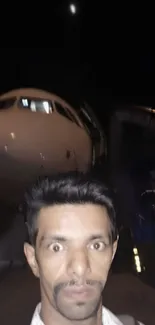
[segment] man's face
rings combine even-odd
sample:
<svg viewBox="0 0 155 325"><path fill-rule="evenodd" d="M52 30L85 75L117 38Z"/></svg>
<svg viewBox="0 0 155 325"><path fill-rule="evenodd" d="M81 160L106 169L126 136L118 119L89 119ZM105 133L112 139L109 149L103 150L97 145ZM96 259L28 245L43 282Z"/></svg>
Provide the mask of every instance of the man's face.
<svg viewBox="0 0 155 325"><path fill-rule="evenodd" d="M112 244L111 239L110 223L106 209L100 206L91 204L67 204L63 205L57 205L42 209L39 214L38 221L38 233L35 250L32 246L25 244L25 253L29 264L35 276L40 277L41 295L43 300L63 316L71 320L83 320L93 316L97 311L101 303L101 294L107 280L108 272L116 250L117 243Z"/></svg>

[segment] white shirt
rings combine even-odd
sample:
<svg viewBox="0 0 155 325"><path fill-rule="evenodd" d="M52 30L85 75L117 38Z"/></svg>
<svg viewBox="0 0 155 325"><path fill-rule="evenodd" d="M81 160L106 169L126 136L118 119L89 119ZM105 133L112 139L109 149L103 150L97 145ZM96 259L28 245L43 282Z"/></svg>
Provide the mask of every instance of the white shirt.
<svg viewBox="0 0 155 325"><path fill-rule="evenodd" d="M122 322L120 322L118 318L107 309L104 306L102 310L102 314L103 324L106 325L123 325ZM42 321L40 317L41 303L39 303L36 308L32 319L31 325L45 325ZM139 323L139 325L144 325L140 323Z"/></svg>

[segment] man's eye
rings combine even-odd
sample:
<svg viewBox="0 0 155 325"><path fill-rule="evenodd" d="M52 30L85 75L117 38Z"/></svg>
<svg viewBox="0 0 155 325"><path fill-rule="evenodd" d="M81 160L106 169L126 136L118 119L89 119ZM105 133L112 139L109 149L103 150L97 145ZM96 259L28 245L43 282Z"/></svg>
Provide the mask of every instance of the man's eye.
<svg viewBox="0 0 155 325"><path fill-rule="evenodd" d="M106 245L102 242L96 242L92 244L91 245L91 249L100 251L104 250L105 246Z"/></svg>
<svg viewBox="0 0 155 325"><path fill-rule="evenodd" d="M52 252L57 252L62 251L63 247L60 243L54 243L50 245L49 246L50 250L54 251Z"/></svg>

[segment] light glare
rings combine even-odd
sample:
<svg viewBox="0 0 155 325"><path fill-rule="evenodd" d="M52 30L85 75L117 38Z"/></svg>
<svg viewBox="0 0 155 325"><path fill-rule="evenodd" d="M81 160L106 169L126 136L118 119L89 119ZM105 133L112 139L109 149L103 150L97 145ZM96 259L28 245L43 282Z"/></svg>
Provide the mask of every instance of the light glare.
<svg viewBox="0 0 155 325"><path fill-rule="evenodd" d="M74 4L70 4L70 11L72 14L76 14L76 6Z"/></svg>

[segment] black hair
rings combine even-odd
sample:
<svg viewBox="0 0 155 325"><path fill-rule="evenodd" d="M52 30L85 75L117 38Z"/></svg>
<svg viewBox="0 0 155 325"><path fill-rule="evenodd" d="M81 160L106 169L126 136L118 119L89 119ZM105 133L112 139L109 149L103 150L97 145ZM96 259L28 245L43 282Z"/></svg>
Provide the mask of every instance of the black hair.
<svg viewBox="0 0 155 325"><path fill-rule="evenodd" d="M108 215L111 225L111 238L113 243L117 239L117 235L116 214L111 196L107 187L101 182L97 179L93 177L90 173L85 174L76 172L71 172L67 173L61 173L52 177L44 177L43 179L39 179L26 194L25 197L24 208L26 225L27 225L30 243L35 247L37 232L38 232L37 225L37 218L39 213L42 208L60 204L84 204L89 203L97 205L104 206L107 210Z"/></svg>

